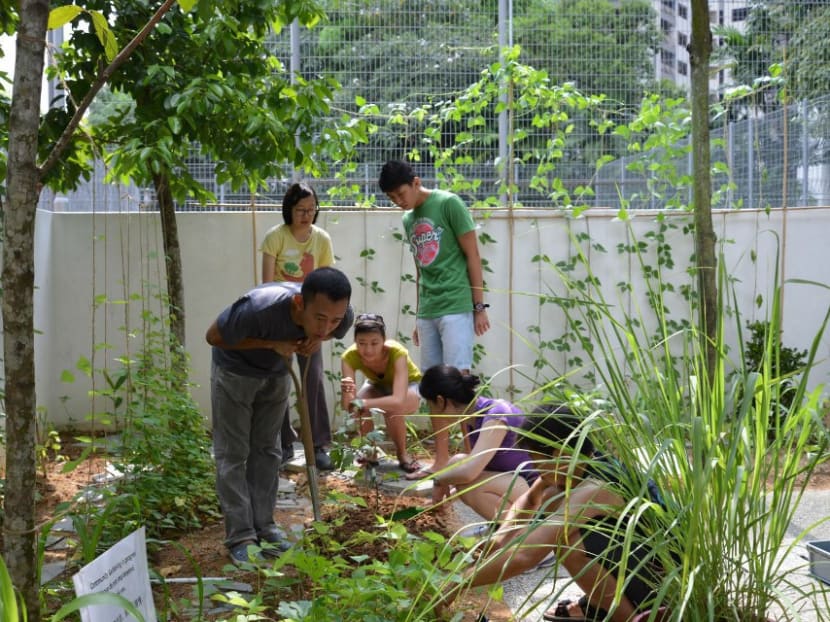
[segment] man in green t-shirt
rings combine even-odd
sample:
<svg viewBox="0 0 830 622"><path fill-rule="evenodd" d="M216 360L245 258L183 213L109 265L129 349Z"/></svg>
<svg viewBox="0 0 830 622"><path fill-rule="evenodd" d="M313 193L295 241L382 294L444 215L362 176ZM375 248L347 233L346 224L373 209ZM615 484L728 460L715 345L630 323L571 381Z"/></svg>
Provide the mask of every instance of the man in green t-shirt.
<svg viewBox="0 0 830 622"><path fill-rule="evenodd" d="M414 344L420 348L420 362L422 371L439 364L452 365L466 374L471 370L474 336L482 336L490 327L484 299L483 275L474 221L464 202L455 194L447 191L425 188L409 163L401 161L389 161L382 168L378 185L392 202L405 211L403 222L406 238L415 259L417 275L417 302L416 325L413 335ZM436 455L433 469L442 468L448 461L448 431L434 422L436 437Z"/></svg>

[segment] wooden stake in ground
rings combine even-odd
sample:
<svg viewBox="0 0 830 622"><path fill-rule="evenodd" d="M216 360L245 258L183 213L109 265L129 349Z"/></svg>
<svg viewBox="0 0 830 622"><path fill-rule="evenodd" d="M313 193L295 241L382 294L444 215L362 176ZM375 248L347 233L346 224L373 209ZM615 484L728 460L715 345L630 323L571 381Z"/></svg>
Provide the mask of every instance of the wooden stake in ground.
<svg viewBox="0 0 830 622"><path fill-rule="evenodd" d="M315 453L314 443L312 435L307 399L306 384L308 369L306 364L302 384L293 368L293 357L286 357L286 365L292 377L297 394L301 428L301 436L304 452L314 520L321 521L321 514L318 475Z"/></svg>

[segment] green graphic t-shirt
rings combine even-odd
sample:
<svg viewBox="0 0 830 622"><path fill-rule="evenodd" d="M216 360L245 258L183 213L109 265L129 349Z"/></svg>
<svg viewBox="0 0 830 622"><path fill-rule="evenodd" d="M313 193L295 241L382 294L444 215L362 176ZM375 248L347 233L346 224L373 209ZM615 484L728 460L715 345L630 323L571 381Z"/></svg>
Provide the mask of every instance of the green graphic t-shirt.
<svg viewBox="0 0 830 622"><path fill-rule="evenodd" d="M437 189L431 191L425 202L415 209L404 213L403 222L407 240L419 271L419 296L418 317L429 318L472 311L472 295L465 256L458 242L458 237L475 229L475 222L463 201L455 194Z"/></svg>

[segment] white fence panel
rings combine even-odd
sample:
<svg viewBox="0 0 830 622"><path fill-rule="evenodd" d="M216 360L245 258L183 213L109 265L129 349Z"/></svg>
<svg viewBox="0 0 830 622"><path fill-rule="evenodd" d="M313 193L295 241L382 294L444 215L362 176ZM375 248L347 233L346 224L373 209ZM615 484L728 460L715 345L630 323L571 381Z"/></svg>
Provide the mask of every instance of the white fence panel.
<svg viewBox="0 0 830 622"><path fill-rule="evenodd" d="M89 411L108 412L108 399L99 397L93 404L90 379L76 371L74 383L61 381L63 370L74 370L81 356L91 360L96 368L118 369L117 357L140 346L140 339L127 339L124 332L142 328L141 305L135 300L129 305L120 303L135 293L146 300L144 308L159 316L162 310L154 295L164 281L163 252L157 213L88 213L39 211L37 216L35 317L38 402L54 425L82 427ZM554 340L566 329L563 314L554 304L539 305L535 297L563 291L555 272L532 259L543 253L553 262L565 261L573 251L572 235L586 233L607 252L591 249L590 264L608 301L630 311L648 306L644 297L620 295L619 283L637 283L641 273L633 254L617 251L618 244L632 244L628 224L617 219L613 210L590 210L574 221L561 212L534 210L509 213L498 211L479 219L480 231L496 241L480 245L482 254L492 272L486 272L492 330L480 340L487 353L475 370L494 378L496 392L515 386L521 396L542 379L551 380L552 369L565 371L570 353L544 351L550 366L539 379L534 369L539 339ZM256 283L260 262L258 246L267 229L282 220L278 212L190 212L177 214L184 269L187 336L195 398L208 419L210 350L203 337L208 326L224 307ZM804 208L770 212L747 210L718 212L715 224L720 240L729 240L725 245L726 268L734 280L741 310L747 319L763 318L766 311L754 304L759 295L769 302L776 253L780 249L787 278L825 282L830 249L822 235L830 226L830 208ZM414 268L409 251L400 239L400 210L321 211L318 223L332 234L338 266L352 277L355 310L381 313L387 320L390 336L409 338L415 318L400 311L406 306L415 307ZM830 303L830 290L790 283L785 287L784 345L807 348ZM665 273L676 285L689 282L688 262L693 252L691 237L678 231L689 219L688 214L670 213L666 217L680 228L665 233L676 265ZM629 228L638 239L656 228L657 211L636 212ZM829 336L823 340L814 382L827 382ZM328 368L336 373L342 344L327 344ZM672 316L680 320L688 309L682 297L673 297ZM101 377L96 377L95 389L104 389ZM539 326L541 337L529 328ZM330 387L329 404L335 405Z"/></svg>

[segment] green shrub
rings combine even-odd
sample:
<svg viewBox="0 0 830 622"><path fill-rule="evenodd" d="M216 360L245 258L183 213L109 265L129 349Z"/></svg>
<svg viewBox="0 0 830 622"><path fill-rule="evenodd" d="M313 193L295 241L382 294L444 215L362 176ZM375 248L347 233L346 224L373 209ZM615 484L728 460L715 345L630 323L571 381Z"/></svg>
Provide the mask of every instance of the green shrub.
<svg viewBox="0 0 830 622"><path fill-rule="evenodd" d="M94 391L95 396L109 402L111 411L90 415L117 426L121 433L108 439L107 454L113 465L124 476L102 490L103 499L91 504L83 504L75 522L95 523L106 515L102 531L95 536L95 549L102 550L144 524L149 539L200 527L205 519L219 517L219 510L215 492L215 469L210 451L211 440L202 415L189 392L187 360L183 353L170 354L170 336L165 321L146 310L143 315L143 328L130 330L130 340L140 340L141 348L117 358L118 367L115 371L93 370L89 360L80 359L77 368L90 376L96 374L104 379L105 387ZM99 439L81 437L91 447L102 444ZM64 379L71 380L71 375L65 372Z"/></svg>

